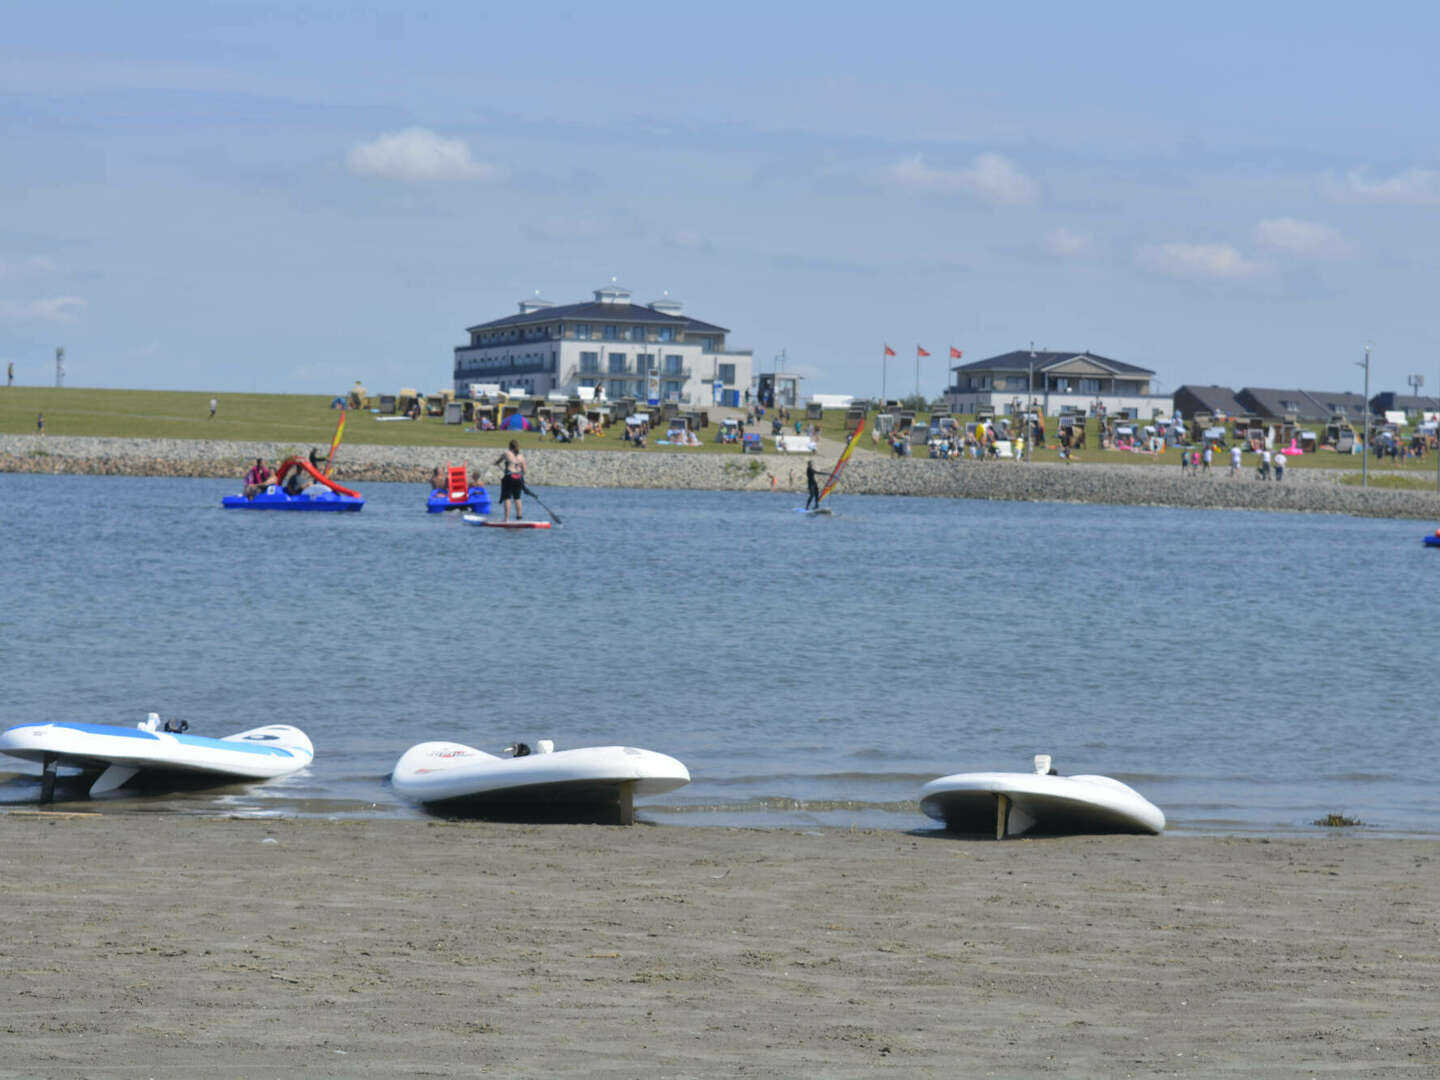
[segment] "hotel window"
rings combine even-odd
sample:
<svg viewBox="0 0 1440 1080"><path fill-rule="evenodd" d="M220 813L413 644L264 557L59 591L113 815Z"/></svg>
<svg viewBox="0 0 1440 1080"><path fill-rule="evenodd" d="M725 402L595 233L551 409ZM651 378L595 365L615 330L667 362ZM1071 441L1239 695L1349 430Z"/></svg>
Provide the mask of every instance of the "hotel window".
<svg viewBox="0 0 1440 1080"><path fill-rule="evenodd" d="M576 324L574 328L575 336L580 339L587 340L591 338L591 328L589 324Z"/></svg>
<svg viewBox="0 0 1440 1080"><path fill-rule="evenodd" d="M642 353L636 356L637 364L636 371L640 374L645 374L654 368L654 354Z"/></svg>
<svg viewBox="0 0 1440 1080"><path fill-rule="evenodd" d="M599 353L591 351L584 351L580 353L580 371L587 373L594 373L599 371Z"/></svg>
<svg viewBox="0 0 1440 1080"><path fill-rule="evenodd" d="M683 369L682 363L683 359L681 355L675 354L666 354L664 358L664 372L668 374L679 374Z"/></svg>
<svg viewBox="0 0 1440 1080"><path fill-rule="evenodd" d="M624 373L626 370L626 354L613 352L608 354L608 371L611 373Z"/></svg>
<svg viewBox="0 0 1440 1080"><path fill-rule="evenodd" d="M721 382L727 386L733 386L735 382L735 364L720 364L718 367L718 377Z"/></svg>
<svg viewBox="0 0 1440 1080"><path fill-rule="evenodd" d="M657 340L661 342L671 342L675 340L675 331L673 327L661 327L658 331L657 336Z"/></svg>
<svg viewBox="0 0 1440 1080"><path fill-rule="evenodd" d="M612 341L617 339L617 327L612 325L607 325L602 328L602 336L603 340Z"/></svg>
<svg viewBox="0 0 1440 1080"><path fill-rule="evenodd" d="M1099 393L1101 389L1099 378L1082 378L1077 381L1078 387L1078 391L1082 393Z"/></svg>

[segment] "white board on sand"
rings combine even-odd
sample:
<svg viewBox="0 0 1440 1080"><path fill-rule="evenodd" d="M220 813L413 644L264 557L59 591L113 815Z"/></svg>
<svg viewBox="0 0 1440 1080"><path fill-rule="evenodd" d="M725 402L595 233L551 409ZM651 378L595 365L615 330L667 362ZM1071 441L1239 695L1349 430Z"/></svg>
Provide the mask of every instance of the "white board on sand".
<svg viewBox="0 0 1440 1080"><path fill-rule="evenodd" d="M1044 835L1111 833L1161 833L1165 827L1164 812L1124 783L1107 776L1093 775L1060 776L1050 773L1050 756L1037 754L1035 773L987 772L954 774L931 781L921 789L920 810L953 832L992 835L997 839L1025 834Z"/></svg>
<svg viewBox="0 0 1440 1080"><path fill-rule="evenodd" d="M0 734L0 752L45 765L48 789L53 787L53 769L59 765L87 770L105 769L89 790L92 796L118 787L140 772L159 771L251 779L268 779L293 773L313 761L313 747L308 737L297 728L282 724L268 725L220 738L160 730L158 716L153 713L138 727L71 722L34 723L13 727Z"/></svg>
<svg viewBox="0 0 1440 1080"><path fill-rule="evenodd" d="M689 770L675 758L654 751L624 746L606 746L554 751L548 741L540 741L537 752L502 758L455 742L435 741L418 744L405 752L396 764L391 779L393 789L403 797L437 811L510 820L598 821L623 824L633 823L633 796L665 793L690 782Z"/></svg>

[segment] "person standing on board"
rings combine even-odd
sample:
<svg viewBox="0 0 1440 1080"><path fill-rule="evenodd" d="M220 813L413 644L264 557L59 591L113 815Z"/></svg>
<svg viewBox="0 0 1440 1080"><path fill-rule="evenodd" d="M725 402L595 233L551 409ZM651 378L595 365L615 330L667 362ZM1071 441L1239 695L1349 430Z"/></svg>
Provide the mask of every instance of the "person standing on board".
<svg viewBox="0 0 1440 1080"><path fill-rule="evenodd" d="M508 448L495 460L495 464L503 464L503 472L501 484L500 500L504 508L504 519L507 523L510 519L510 506L513 501L517 521L523 520L523 503L521 498L524 488L524 479L526 468L526 462L517 441L512 439L509 443Z"/></svg>
<svg viewBox="0 0 1440 1080"><path fill-rule="evenodd" d="M809 511L813 500L814 508L819 509L821 498L813 458L807 460L806 475L808 494L805 509Z"/></svg>
<svg viewBox="0 0 1440 1080"><path fill-rule="evenodd" d="M10 360L7 370L7 386L13 386L14 382L14 362Z"/></svg>

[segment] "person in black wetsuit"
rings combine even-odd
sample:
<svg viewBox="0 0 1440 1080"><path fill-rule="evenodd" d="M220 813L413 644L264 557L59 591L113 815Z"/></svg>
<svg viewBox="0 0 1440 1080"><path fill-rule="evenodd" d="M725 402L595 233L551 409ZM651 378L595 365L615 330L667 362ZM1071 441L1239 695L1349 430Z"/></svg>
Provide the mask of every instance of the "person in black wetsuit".
<svg viewBox="0 0 1440 1080"><path fill-rule="evenodd" d="M808 488L808 494L805 509L810 510L813 502L814 508L819 509L821 497L813 458L807 460L806 477Z"/></svg>

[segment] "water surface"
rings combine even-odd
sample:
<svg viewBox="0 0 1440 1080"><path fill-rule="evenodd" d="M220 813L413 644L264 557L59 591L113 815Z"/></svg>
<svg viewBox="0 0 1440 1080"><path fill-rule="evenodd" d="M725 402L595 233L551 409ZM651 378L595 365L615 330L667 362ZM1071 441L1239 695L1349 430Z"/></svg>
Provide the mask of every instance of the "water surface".
<svg viewBox="0 0 1440 1080"><path fill-rule="evenodd" d="M220 510L225 480L0 475L0 523L5 539L0 659L6 693L1 725L62 719L133 724L151 710L188 720L194 732L218 736L269 722L292 722L311 735L318 753L311 769L276 783L173 796L104 800L102 810L414 816L384 781L396 759L413 742L446 737L494 751L517 739L553 738L559 747L623 742L672 753L691 767L693 784L644 805L643 818L674 824L925 826L914 801L921 783L948 772L1028 768L1032 753L1049 752L1062 772L1103 772L1127 781L1164 809L1174 830L1271 833L1310 829L1320 815L1341 811L1386 832L1440 832L1434 781L1437 628L1429 610L1440 553L1423 548L1417 522L1300 515L837 495L829 519L793 514L794 495L550 489L541 493L565 527L516 535L423 513L425 490L412 485L365 484L361 514L266 514ZM16 760L0 800L34 801L35 768Z"/></svg>

